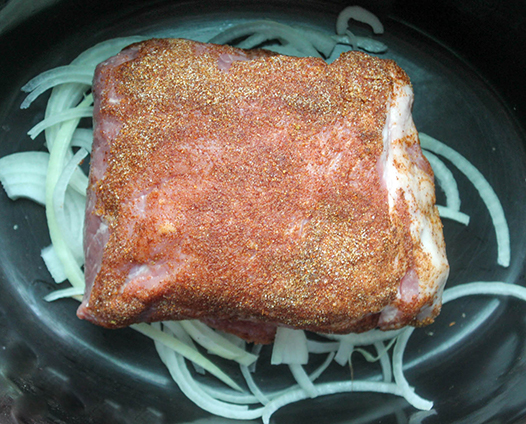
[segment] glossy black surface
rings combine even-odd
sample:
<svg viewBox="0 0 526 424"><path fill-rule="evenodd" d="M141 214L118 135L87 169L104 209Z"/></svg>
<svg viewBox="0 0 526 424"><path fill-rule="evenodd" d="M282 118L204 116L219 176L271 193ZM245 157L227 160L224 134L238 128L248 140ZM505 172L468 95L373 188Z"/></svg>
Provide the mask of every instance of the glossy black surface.
<svg viewBox="0 0 526 424"><path fill-rule="evenodd" d="M442 140L470 159L492 184L502 202L511 230L512 260L509 269L497 266L495 237L491 221L477 191L457 172L463 211L472 217L468 227L445 221L445 233L451 265L450 286L473 281L505 281L526 285L524 270L526 251L526 178L524 85L521 80L526 76L525 7L522 1L412 1L361 2L381 17L387 32L381 39L390 49L383 57L393 58L410 74L416 94L414 117L418 129ZM68 423L230 423L199 410L179 392L158 358L151 342L130 330L107 331L75 318L76 301L65 300L48 305L41 298L55 288L38 254L49 242L43 208L26 200L11 202L1 191L0 202L0 422ZM407 423L411 417L425 423L516 423L526 420L526 305L514 300L481 297L458 300L445 306L439 320L430 327L415 332L406 351L407 377L421 395L436 402L432 413L419 413L400 398L372 394L337 395L292 405L274 414L273 423ZM29 13L0 30L0 156L20 150L42 150L42 139L31 141L25 132L43 117L44 97L27 110L18 109L23 96L19 88L34 75L55 66L67 63L79 53L99 41L116 36L139 34L182 36L205 41L229 23L244 19L268 17L288 22L303 22L331 32L342 2L233 2L95 1L91 2L57 1L46 8ZM17 8L15 0L0 4L0 19ZM342 373L342 369L336 366L329 373Z"/></svg>

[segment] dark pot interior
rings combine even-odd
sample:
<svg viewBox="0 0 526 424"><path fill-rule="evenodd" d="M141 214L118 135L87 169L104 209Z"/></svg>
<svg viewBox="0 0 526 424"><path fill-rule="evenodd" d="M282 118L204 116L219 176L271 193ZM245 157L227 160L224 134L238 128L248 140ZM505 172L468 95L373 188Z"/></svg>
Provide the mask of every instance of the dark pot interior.
<svg viewBox="0 0 526 424"><path fill-rule="evenodd" d="M526 64L526 4L523 0L409 1L376 0L358 2L381 17L387 31L381 40L390 47L383 57L393 58L410 74L415 90L414 118L418 129L446 142L470 159L491 183L503 204L511 231L512 260L508 269L496 265L496 244L490 219L475 189L459 177L463 209L473 220L467 228L455 223L444 224L451 266L450 286L473 281L503 281L525 285L526 224L524 212L526 204L526 109L524 105ZM49 243L43 208L23 199L13 203L0 191L0 419L1 423L226 423L231 421L210 416L189 402L171 380L149 340L130 330L108 331L78 320L74 314L78 303L72 299L49 304L41 298L56 288L39 257L40 250ZM442 423L525 422L526 412L526 305L515 300L475 297L447 304L435 325L415 332L406 355L407 375L420 394L436 402L432 413L420 415L402 399L379 394L346 394L306 401L285 408L273 416L273 423L404 423L409 422ZM25 132L43 117L45 98L40 99L28 110L18 109L24 96L19 87L45 69L68 63L83 50L107 38L136 34L163 34L207 40L224 23L259 17L306 23L332 32L337 13L348 4L337 1L208 1L44 1L37 3L13 0L0 3L0 157L19 150L43 150L41 137L32 142Z"/></svg>

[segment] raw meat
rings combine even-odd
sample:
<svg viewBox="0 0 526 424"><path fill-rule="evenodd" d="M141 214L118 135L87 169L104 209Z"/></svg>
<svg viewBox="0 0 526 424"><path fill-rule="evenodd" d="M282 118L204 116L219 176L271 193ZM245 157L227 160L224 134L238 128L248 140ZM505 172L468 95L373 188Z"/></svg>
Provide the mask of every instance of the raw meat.
<svg viewBox="0 0 526 424"><path fill-rule="evenodd" d="M94 84L95 106L95 129L85 227L86 293L77 316L112 329L143 321L195 319L258 343L271 343L277 326L287 326L320 332L341 333L429 324L438 313L448 268L440 220L436 209L432 169L422 154L411 114L413 95L408 77L395 63L356 52L345 53L330 65L317 58L297 58L176 39L155 39L131 46L97 67Z"/></svg>

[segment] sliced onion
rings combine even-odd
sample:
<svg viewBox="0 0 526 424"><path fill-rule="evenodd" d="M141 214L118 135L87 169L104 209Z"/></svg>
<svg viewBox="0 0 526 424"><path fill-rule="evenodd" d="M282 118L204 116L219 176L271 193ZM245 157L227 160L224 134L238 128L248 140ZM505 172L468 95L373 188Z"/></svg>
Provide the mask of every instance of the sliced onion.
<svg viewBox="0 0 526 424"><path fill-rule="evenodd" d="M65 272L71 284L76 287L84 287L85 283L83 273L72 252L62 234L55 214L54 197L55 188L62 172L72 136L79 122L79 117L65 122L61 126L57 134L53 147L50 151L50 156L46 181L46 215L50 236L56 252L63 264ZM91 98L86 98L78 107L82 109L91 102Z"/></svg>
<svg viewBox="0 0 526 424"><path fill-rule="evenodd" d="M388 50L387 45L377 40L372 39L368 37L357 36L349 30L345 30L345 34L340 35L336 35L331 37L336 43L351 46L354 48L359 48L371 53L382 53Z"/></svg>
<svg viewBox="0 0 526 424"><path fill-rule="evenodd" d="M161 359L168 369L174 380L178 385L182 392L200 408L218 416L236 419L252 419L261 417L262 409L249 410L246 405L237 405L223 402L218 400L207 394L193 378L186 366L183 356L170 349L160 341L156 340L155 345ZM153 329L162 333L157 327Z"/></svg>
<svg viewBox="0 0 526 424"><path fill-rule="evenodd" d="M395 383L388 383L356 380L351 381L317 384L315 385L318 396L349 392L369 392L386 393L401 396L402 393ZM271 415L279 409L289 404L297 402L308 398L310 396L302 389L295 389L288 392L272 401L264 407L262 416L264 424L269 424Z"/></svg>
<svg viewBox="0 0 526 424"><path fill-rule="evenodd" d="M437 205L438 212L441 218L449 219L460 223L467 226L470 221L470 216L462 212L453 210L448 207Z"/></svg>
<svg viewBox="0 0 526 424"><path fill-rule="evenodd" d="M289 43L297 50L305 55L316 57L320 55L311 42L306 40L303 33L290 26L273 21L265 20L249 22L233 26L210 39L209 43L223 44L227 44L237 39L258 34L258 39L265 41L274 40L278 40L283 43Z"/></svg>
<svg viewBox="0 0 526 424"><path fill-rule="evenodd" d="M304 369L302 365L298 364L288 364L289 368L299 386L306 394L312 398L316 398L318 394L315 386Z"/></svg>
<svg viewBox="0 0 526 424"><path fill-rule="evenodd" d="M254 381L253 376L248 367L244 365L239 365L243 376L248 387L251 392L258 400L261 404L265 405L270 402L269 398L263 393Z"/></svg>
<svg viewBox="0 0 526 424"><path fill-rule="evenodd" d="M295 25L294 28L298 33L301 36L308 40L318 52L320 52L324 57L328 58L332 53L334 49L337 44L336 40L328 34L310 27L304 26Z"/></svg>
<svg viewBox="0 0 526 424"><path fill-rule="evenodd" d="M371 345L378 341L383 341L390 340L402 333L404 331L403 329L383 331L381 330L374 329L363 333L352 333L344 335L318 333L318 335L334 340L348 340L350 344L357 346Z"/></svg>
<svg viewBox="0 0 526 424"><path fill-rule="evenodd" d="M478 191L490 214L496 232L498 249L498 264L505 267L509 266L510 262L510 238L508 226L502 206L495 192L482 173L463 156L443 143L424 133L419 134L422 147L446 158L452 162L472 183Z"/></svg>
<svg viewBox="0 0 526 424"><path fill-rule="evenodd" d="M449 168L435 155L430 152L424 150L423 153L429 162L432 168L438 184L444 192L446 196L446 204L448 208L454 211L459 211L461 203L459 193L457 182Z"/></svg>
<svg viewBox="0 0 526 424"><path fill-rule="evenodd" d="M71 178L77 168L79 163L89 154L85 149L81 148L66 165L56 183L53 194L53 206L58 226L61 232L61 236L66 242L66 243L75 257L79 265L84 264L82 237L83 233L84 213L83 207L80 215L73 213L79 210L76 206L77 202L71 200L66 203L66 192ZM83 196L80 200L81 205L86 203ZM68 211L71 213L66 213L66 204L69 206ZM71 197L76 195L70 192Z"/></svg>
<svg viewBox="0 0 526 424"><path fill-rule="evenodd" d="M340 35L344 34L347 29L350 18L363 23L364 23L370 26L375 34L380 34L384 32L384 28L383 25L377 17L377 16L365 9L359 6L348 6L340 12L337 19L336 28L336 33Z"/></svg>
<svg viewBox="0 0 526 424"><path fill-rule="evenodd" d="M20 198L26 198L45 206L45 182L48 168L49 158L49 153L45 152L32 152L19 152L0 158L0 180L9 198L13 200Z"/></svg>
<svg viewBox="0 0 526 424"><path fill-rule="evenodd" d="M84 85L86 89L91 86L93 77L93 72L87 71L81 67L69 65L69 66L59 67L43 73L38 76L21 89L31 93L25 98L20 107L24 109L28 108L32 102L47 90L58 85L69 83L76 83L80 85Z"/></svg>
<svg viewBox="0 0 526 424"><path fill-rule="evenodd" d="M337 352L334 360L341 366L345 366L349 361L354 349L354 345L349 338L342 338L340 341L340 345Z"/></svg>
<svg viewBox="0 0 526 424"><path fill-rule="evenodd" d="M81 147L85 149L89 152L91 152L93 139L93 129L77 128L74 133L71 142L71 146Z"/></svg>
<svg viewBox="0 0 526 424"><path fill-rule="evenodd" d="M196 381L199 385L200 389L215 399L224 401L230 403L242 405L249 405L260 404L260 401L251 393L242 393L237 391L229 390L225 390L225 389L207 385Z"/></svg>
<svg viewBox="0 0 526 424"><path fill-rule="evenodd" d="M444 292L442 300L444 304L462 297L473 295L486 295L509 296L515 297L526 302L526 287L498 281L492 281L490 282L476 282L468 283L446 289Z"/></svg>
<svg viewBox="0 0 526 424"><path fill-rule="evenodd" d="M309 356L306 336L304 330L298 330L282 327L278 327L276 333L272 352L271 363L273 365L286 364L307 364Z"/></svg>
<svg viewBox="0 0 526 424"><path fill-rule="evenodd" d="M58 84L63 84L71 82L76 79L83 78L85 79L85 83L91 86L93 78L93 70L84 66L66 65L67 66L62 66L43 72L32 79L21 88L22 91L27 92L31 92L43 85L48 85L48 81L53 81L58 80Z"/></svg>
<svg viewBox="0 0 526 424"><path fill-rule="evenodd" d="M68 279L67 278L63 265L54 248L52 244L41 250L41 256L43 259L47 269L56 283L61 283ZM84 291L83 286L78 288Z"/></svg>
<svg viewBox="0 0 526 424"><path fill-rule="evenodd" d="M308 377L313 382L317 380L330 365L334 358L336 352L330 352L327 356L322 364L311 373ZM268 397L273 400L299 388L299 384L294 384L288 388L267 394Z"/></svg>
<svg viewBox="0 0 526 424"><path fill-rule="evenodd" d="M206 325L199 321L195 320L180 321L181 325L194 341L206 348L209 352L227 359L230 359L247 366L257 360L257 356L253 355L245 350L244 348L240 348L222 336Z"/></svg>
<svg viewBox="0 0 526 424"><path fill-rule="evenodd" d="M382 373L384 378L384 382L390 383L392 380L392 367L390 359L387 353L390 348L391 344L390 343L387 347L380 341L374 343L377 353L382 369Z"/></svg>
<svg viewBox="0 0 526 424"><path fill-rule="evenodd" d="M49 118L45 119L31 129L27 134L34 140L41 132L47 128L63 122L65 121L69 121L73 119L87 118L91 118L93 114L93 107L88 106L86 107L78 107L64 111L65 112L58 113Z"/></svg>
<svg viewBox="0 0 526 424"><path fill-rule="evenodd" d="M142 323L134 324L130 327L135 330L160 343L190 360L197 363L210 373L215 376L229 386L236 390L242 391L238 384L236 383L218 367L197 351L174 337L172 337L159 329L155 328L148 324Z"/></svg>
<svg viewBox="0 0 526 424"><path fill-rule="evenodd" d="M338 342L321 342L312 340L308 340L307 345L309 353L320 354L324 353L335 352L339 349L340 343Z"/></svg>
<svg viewBox="0 0 526 424"><path fill-rule="evenodd" d="M84 289L80 287L71 287L63 289L56 290L45 296L44 300L51 302L59 299L71 297L76 299L80 301L84 293Z"/></svg>
<svg viewBox="0 0 526 424"><path fill-rule="evenodd" d="M419 396L415 393L413 388L410 387L403 373L403 355L408 341L415 328L407 327L398 337L393 352L393 373L397 386L401 391L401 395L413 406L418 409L425 410L431 410L433 403Z"/></svg>

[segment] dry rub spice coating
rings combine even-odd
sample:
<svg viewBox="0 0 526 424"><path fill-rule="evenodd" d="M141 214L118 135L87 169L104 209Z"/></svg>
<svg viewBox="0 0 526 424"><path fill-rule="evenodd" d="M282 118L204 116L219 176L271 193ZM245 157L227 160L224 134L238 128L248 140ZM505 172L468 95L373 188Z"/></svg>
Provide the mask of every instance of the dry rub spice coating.
<svg viewBox="0 0 526 424"><path fill-rule="evenodd" d="M87 231L101 225L108 234L99 253L91 253L95 271L86 273L91 290L78 315L107 327L122 327L138 321L196 318L262 343L270 341L276 324L324 332L362 331L376 326L380 312L395 299L402 279L413 266L412 241L403 219L390 216L385 185L381 180L378 163L384 148L383 133L394 79L409 84L406 74L392 62L355 52L345 53L330 66L318 58L293 58L260 51L248 52L224 46L207 45L185 40L152 40L129 47L121 56L99 66L95 83L96 109L96 130L90 186Z"/></svg>

